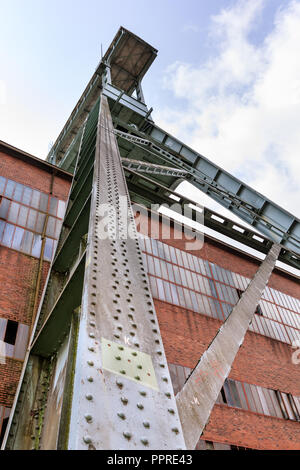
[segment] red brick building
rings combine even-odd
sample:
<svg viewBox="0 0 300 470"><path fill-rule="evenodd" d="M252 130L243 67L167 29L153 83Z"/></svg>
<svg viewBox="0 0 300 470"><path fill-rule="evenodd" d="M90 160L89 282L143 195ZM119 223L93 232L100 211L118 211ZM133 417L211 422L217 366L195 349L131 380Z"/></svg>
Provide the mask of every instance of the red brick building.
<svg viewBox="0 0 300 470"><path fill-rule="evenodd" d="M300 310L300 299L299 278L281 270L275 269L265 290L249 330L233 364L229 377L226 381L197 448L202 450L251 449L269 450L288 449L300 449L300 371L299 348ZM189 374L208 347L239 297L240 292L244 290L259 267L261 261L206 235L202 250L185 251L185 238L180 240L175 228L171 233L171 239L154 239L142 237L144 257L148 272L175 393L180 390Z"/></svg>
<svg viewBox="0 0 300 470"><path fill-rule="evenodd" d="M294 346L300 331L300 299L299 278L277 268L273 273L242 345L198 445L198 449L300 449L300 366ZM70 174L52 165L1 142L0 149L0 278L1 285L0 304L0 343L2 347L0 361L0 431L2 437L14 397L33 322L59 234L72 178ZM169 239L152 239L141 234L141 242L156 308L175 393L180 389L228 315L259 266L259 260L207 235L202 250L185 251L185 240L173 235L180 229L175 226Z"/></svg>
<svg viewBox="0 0 300 470"><path fill-rule="evenodd" d="M0 437L3 435L18 383L34 317L37 311L38 303L48 272L55 248L65 210L65 206L72 178L70 174L48 163L0 141L0 283L1 287L0 300Z"/></svg>

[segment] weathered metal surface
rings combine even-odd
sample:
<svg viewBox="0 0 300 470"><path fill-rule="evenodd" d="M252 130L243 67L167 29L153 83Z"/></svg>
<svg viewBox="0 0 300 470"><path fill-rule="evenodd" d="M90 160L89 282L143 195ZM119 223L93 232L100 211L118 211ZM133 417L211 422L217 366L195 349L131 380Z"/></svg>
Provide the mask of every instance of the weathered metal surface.
<svg viewBox="0 0 300 470"><path fill-rule="evenodd" d="M50 450L54 450L57 448L57 444L62 405L63 399L68 357L69 349L70 337L68 336L63 343L57 355L49 387L47 406L43 418L43 427L41 435L41 441L39 445L41 450L47 449Z"/></svg>
<svg viewBox="0 0 300 470"><path fill-rule="evenodd" d="M140 173L157 174L157 175L183 177L189 173L185 170L159 165L127 158L122 158L122 163L125 168L132 169Z"/></svg>
<svg viewBox="0 0 300 470"><path fill-rule="evenodd" d="M242 344L256 307L267 284L281 249L280 245L274 244L240 299L220 329L208 348L204 353L183 388L176 396L176 400L186 443L188 449L194 449L209 419L211 412L223 385L224 381L228 376L237 353Z"/></svg>
<svg viewBox="0 0 300 470"><path fill-rule="evenodd" d="M124 91L130 95L137 86L155 58L157 54L157 50L143 40L124 28L125 27L120 27L116 35L104 56L100 64L100 74L103 70L103 66L109 66L110 70L111 83Z"/></svg>
<svg viewBox="0 0 300 470"><path fill-rule="evenodd" d="M144 267L124 175L106 97L102 96L99 118L89 232L87 250L87 257L75 372L68 449L168 449L185 448L181 427L158 324ZM117 374L104 368L107 363L107 352L103 355L101 344L101 338L117 343L121 347L129 347L132 352L147 354L148 366L152 362L158 389L151 388L144 383L126 377L126 374ZM114 231L116 221L117 231L109 238L100 235L106 218L101 211L106 203L110 223L107 231ZM129 215L129 221L124 220L124 209ZM131 236L127 238L127 221Z"/></svg>

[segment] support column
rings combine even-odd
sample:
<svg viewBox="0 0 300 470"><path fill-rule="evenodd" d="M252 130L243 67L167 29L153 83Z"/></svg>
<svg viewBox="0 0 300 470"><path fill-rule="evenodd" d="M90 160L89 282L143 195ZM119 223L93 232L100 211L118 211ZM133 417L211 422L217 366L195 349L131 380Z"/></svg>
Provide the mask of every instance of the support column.
<svg viewBox="0 0 300 470"><path fill-rule="evenodd" d="M204 353L181 391L177 394L176 399L187 448L194 449L209 419L213 407L224 383L229 374L236 355L243 342L246 333L255 311L256 307L267 284L281 250L281 245L274 244L240 299L218 332L208 348Z"/></svg>
<svg viewBox="0 0 300 470"><path fill-rule="evenodd" d="M68 445L68 449L184 449L185 445L157 319L143 262L126 183L106 96L102 95L99 116L86 262L75 370Z"/></svg>

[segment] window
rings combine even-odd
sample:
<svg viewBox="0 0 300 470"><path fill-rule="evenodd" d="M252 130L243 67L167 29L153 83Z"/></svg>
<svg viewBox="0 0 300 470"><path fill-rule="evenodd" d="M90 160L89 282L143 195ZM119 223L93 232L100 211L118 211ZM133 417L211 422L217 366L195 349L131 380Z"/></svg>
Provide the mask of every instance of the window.
<svg viewBox="0 0 300 470"><path fill-rule="evenodd" d="M18 323L14 321L10 320L8 320L5 334L4 338L4 342L12 345L16 345L15 344L17 333L18 327Z"/></svg>

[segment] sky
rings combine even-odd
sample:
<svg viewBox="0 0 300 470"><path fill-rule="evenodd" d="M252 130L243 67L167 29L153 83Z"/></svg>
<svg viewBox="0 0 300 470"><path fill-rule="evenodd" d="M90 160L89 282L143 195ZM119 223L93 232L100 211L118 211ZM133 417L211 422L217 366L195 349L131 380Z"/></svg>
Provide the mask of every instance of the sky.
<svg viewBox="0 0 300 470"><path fill-rule="evenodd" d="M113 2L98 0L0 0L1 27L0 34L0 139L44 159L100 61L101 47L106 51L120 25L134 32L159 50L158 56L144 78L143 87L147 105L154 108L152 116L158 125L298 217L300 216L300 187L298 183L300 170L300 135L299 128L300 104L300 0L151 0L114 0ZM207 199L194 193L194 197L204 203ZM208 203L212 209L217 209L216 203Z"/></svg>

